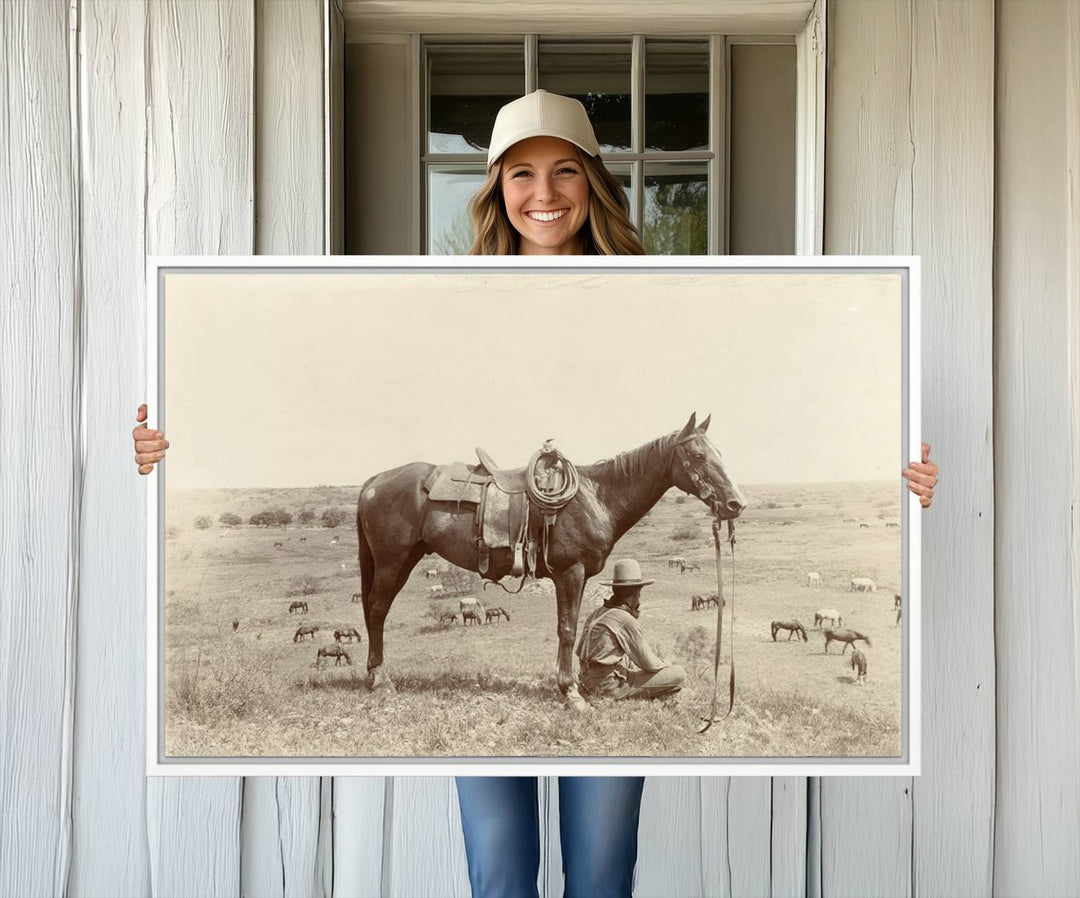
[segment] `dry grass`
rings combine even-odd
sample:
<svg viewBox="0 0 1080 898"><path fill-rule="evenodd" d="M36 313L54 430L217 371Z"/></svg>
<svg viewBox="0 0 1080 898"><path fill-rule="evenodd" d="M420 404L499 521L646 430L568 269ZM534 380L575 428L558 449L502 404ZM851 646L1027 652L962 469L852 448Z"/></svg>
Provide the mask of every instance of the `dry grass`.
<svg viewBox="0 0 1080 898"><path fill-rule="evenodd" d="M677 702L600 702L587 715L571 715L557 702L555 600L550 583L538 582L516 596L489 589L477 596L508 611L513 621L478 627L437 624L437 612L457 608L457 599L430 600L424 573L436 559L423 559L390 610L385 633L386 668L399 690L389 697L367 689L367 641L361 605L350 600L359 589L354 530L185 530L167 546L167 744L169 755L271 757L609 756L614 757L896 756L900 749L901 630L893 628L892 594L899 590L899 529L886 529L879 515L899 520L899 492L892 484L802 485L744 488L753 504L738 526L733 620L729 557L724 562L726 595L721 690L725 702L733 634L738 694L732 716L697 736L711 701L716 611L690 612L690 594L717 590L707 512L696 502L678 503L668 496L618 544L609 561L632 554L658 582L645 591L641 621L659 654L687 669L689 680ZM837 606L850 626L872 635L868 684L854 687L849 655L824 654L822 636L810 628L816 608ZM169 505L170 519L269 505L322 507L304 491L247 492L195 494ZM362 645L345 646L354 664L316 668L316 652L340 626L354 626L365 636ZM703 569L686 575L666 568L674 528L699 527L699 537L678 543L677 552ZM811 643L770 639L769 621L795 617L808 627ZM298 580L319 584L307 615L288 615L289 591ZM877 594L849 593L850 576L869 576L880 585ZM592 582L582 602L583 616L608 593ZM316 642L291 642L300 624L320 626ZM820 571L824 587L810 591L803 585L807 570ZM348 499L322 487L322 501L345 505Z"/></svg>

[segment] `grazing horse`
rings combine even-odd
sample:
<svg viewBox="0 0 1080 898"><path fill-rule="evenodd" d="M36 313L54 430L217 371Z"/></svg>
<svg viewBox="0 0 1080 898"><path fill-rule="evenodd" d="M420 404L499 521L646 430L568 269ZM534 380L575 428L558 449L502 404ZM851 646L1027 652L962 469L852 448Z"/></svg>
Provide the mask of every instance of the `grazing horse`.
<svg viewBox="0 0 1080 898"><path fill-rule="evenodd" d="M306 542L308 538L304 537L300 537L299 540L301 542Z"/></svg>
<svg viewBox="0 0 1080 898"><path fill-rule="evenodd" d="M296 612L307 614L308 612L308 604L303 601L293 601L289 607L289 614Z"/></svg>
<svg viewBox="0 0 1080 898"><path fill-rule="evenodd" d="M352 603L356 603L362 601L362 594L358 592L352 594L351 601Z"/></svg>
<svg viewBox="0 0 1080 898"><path fill-rule="evenodd" d="M500 618L500 616L505 617L508 622L510 622L510 616L502 607L495 607L486 609L486 623L490 623L494 618L497 622Z"/></svg>
<svg viewBox="0 0 1080 898"><path fill-rule="evenodd" d="M293 638L294 642L302 641L305 636L310 636L313 642L315 633L320 629L316 626L301 626L295 633Z"/></svg>
<svg viewBox="0 0 1080 898"><path fill-rule="evenodd" d="M339 666L343 658L347 665L351 665L351 659L347 652L339 645L322 646L317 653L317 667L321 667L321 662L322 658L335 657L335 666Z"/></svg>
<svg viewBox="0 0 1080 898"><path fill-rule="evenodd" d="M853 655L851 661L851 665L852 669L857 671L856 684L865 684L867 663L865 654L859 649L853 645Z"/></svg>
<svg viewBox="0 0 1080 898"><path fill-rule="evenodd" d="M426 579L437 579L439 575L439 571L436 569L428 569L425 573Z"/></svg>
<svg viewBox="0 0 1080 898"><path fill-rule="evenodd" d="M463 625L468 625L469 621L473 621L478 625L485 623L481 619L478 611L474 608L470 607L461 612L463 621ZM369 640L371 635L369 631Z"/></svg>
<svg viewBox="0 0 1080 898"><path fill-rule="evenodd" d="M450 611L442 611L438 617L438 623L443 624L449 623L451 624L456 623L458 615L454 612Z"/></svg>
<svg viewBox="0 0 1080 898"><path fill-rule="evenodd" d="M790 641L793 635L798 635L803 641L808 642L808 637L804 627L798 620L791 620L789 621L772 621L771 625L772 637L773 641L777 641L777 634L779 630L785 630L789 631L788 641Z"/></svg>
<svg viewBox="0 0 1080 898"><path fill-rule="evenodd" d="M282 548L284 543L280 542L274 542L274 548Z"/></svg>
<svg viewBox="0 0 1080 898"><path fill-rule="evenodd" d="M811 572L807 574L807 587L821 587L821 575L816 572Z"/></svg>
<svg viewBox="0 0 1080 898"><path fill-rule="evenodd" d="M843 618L836 609L823 609L815 612L814 628L820 629L821 625L827 620L836 625L843 626Z"/></svg>
<svg viewBox="0 0 1080 898"><path fill-rule="evenodd" d="M684 561L680 567L680 573L685 573L689 571L700 571L701 569L700 565Z"/></svg>
<svg viewBox="0 0 1080 898"><path fill-rule="evenodd" d="M745 506L745 498L727 474L719 452L706 435L709 417L698 426L693 414L684 427L610 459L577 468L580 488L551 524L546 556L537 557L536 578L550 578L555 584L559 642L557 683L563 701L574 710L588 709L575 684L572 662L581 600L587 579L600 573L617 541L650 511L672 485L701 499L720 520L735 519ZM429 499L421 486L437 466L416 461L372 476L361 487L357 508L357 530L365 622L369 640L368 668L371 686L393 692L393 683L383 669L383 628L388 611L415 566L425 554L435 553L461 568L478 572L479 563L475 543L475 506ZM492 551L487 578L495 581L512 573L512 551Z"/></svg>
<svg viewBox="0 0 1080 898"><path fill-rule="evenodd" d="M361 642L361 636L355 628L351 627L336 629L334 632L334 636L335 642L341 642L344 638L351 642L354 636L357 642Z"/></svg>
<svg viewBox="0 0 1080 898"><path fill-rule="evenodd" d="M852 578L850 582L851 586L851 591L856 591L863 592L867 591L872 592L876 592L876 585L872 579L859 577L857 578Z"/></svg>
<svg viewBox="0 0 1080 898"><path fill-rule="evenodd" d="M828 628L823 628L823 632L825 636L825 653L828 653L829 646L832 641L839 641L845 643L842 654L846 653L847 646L855 648L854 643L858 640L862 640L866 642L868 646L872 645L868 637L856 631L849 629L843 629L835 630Z"/></svg>
<svg viewBox="0 0 1080 898"><path fill-rule="evenodd" d="M668 558L667 564L669 569L679 568L681 569L686 560L681 556L673 556Z"/></svg>

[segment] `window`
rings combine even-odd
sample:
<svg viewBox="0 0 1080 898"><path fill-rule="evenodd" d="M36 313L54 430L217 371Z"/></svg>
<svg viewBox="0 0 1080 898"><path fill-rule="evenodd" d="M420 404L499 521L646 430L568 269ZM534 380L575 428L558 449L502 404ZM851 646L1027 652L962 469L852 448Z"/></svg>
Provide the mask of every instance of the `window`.
<svg viewBox="0 0 1080 898"><path fill-rule="evenodd" d="M594 126L605 164L625 185L634 221L650 254L762 253L793 252L795 227L795 42L789 37L738 43L738 51L725 37L581 37L531 35L485 39L424 39L421 48L421 248L429 254L465 254L473 236L466 203L485 178L487 143L497 111L506 102L538 87L574 97L583 103ZM726 238L731 225L741 228L738 242ZM737 124L740 139L732 142L728 132ZM731 197L738 197L739 206L733 211ZM739 189L730 191L729 178Z"/></svg>

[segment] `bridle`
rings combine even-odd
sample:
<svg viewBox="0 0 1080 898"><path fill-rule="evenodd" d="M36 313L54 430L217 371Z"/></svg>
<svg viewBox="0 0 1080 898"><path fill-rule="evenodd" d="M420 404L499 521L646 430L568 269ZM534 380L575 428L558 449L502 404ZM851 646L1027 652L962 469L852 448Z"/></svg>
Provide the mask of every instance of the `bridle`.
<svg viewBox="0 0 1080 898"><path fill-rule="evenodd" d="M719 505L715 489L695 470L684 445L697 435L693 432L673 443L673 457L679 461L700 498L709 503L713 513L712 529L714 541L717 577L717 628L714 658L714 684L711 708L708 717L702 717L706 724L697 734L703 734L710 728L716 717L719 692L719 672L722 642L724 597L722 572L721 519L719 515ZM733 519L727 519L727 540L730 544L732 557L732 624L730 637L731 665L729 684L729 708L725 716L729 716L733 708L735 689L735 664L733 638L735 605L734 560L735 533Z"/></svg>

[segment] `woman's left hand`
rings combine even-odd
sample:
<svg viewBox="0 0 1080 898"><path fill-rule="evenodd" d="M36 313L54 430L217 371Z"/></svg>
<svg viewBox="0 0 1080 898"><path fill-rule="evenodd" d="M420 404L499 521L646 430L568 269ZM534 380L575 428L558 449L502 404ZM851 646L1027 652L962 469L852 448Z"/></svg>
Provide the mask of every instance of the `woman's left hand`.
<svg viewBox="0 0 1080 898"><path fill-rule="evenodd" d="M919 497L922 507L926 509L930 506L937 481L938 471L938 466L929 460L930 445L922 442L922 462L913 462L902 472L902 476L908 479L908 488Z"/></svg>

